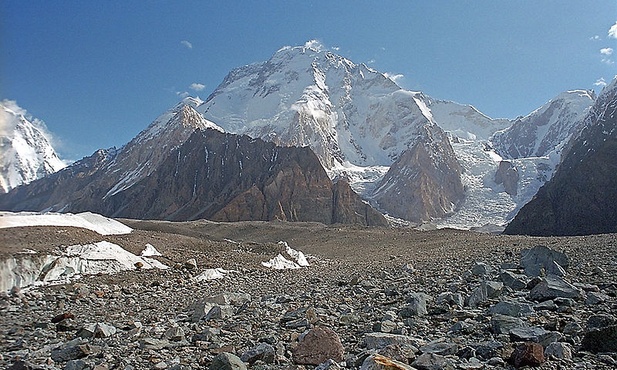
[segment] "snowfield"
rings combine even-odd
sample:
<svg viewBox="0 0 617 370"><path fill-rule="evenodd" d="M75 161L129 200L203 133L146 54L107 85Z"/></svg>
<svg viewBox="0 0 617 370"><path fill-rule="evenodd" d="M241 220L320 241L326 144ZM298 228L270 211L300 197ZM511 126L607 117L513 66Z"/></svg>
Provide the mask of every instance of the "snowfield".
<svg viewBox="0 0 617 370"><path fill-rule="evenodd" d="M87 212L77 214L63 213L45 213L23 212L19 213L0 211L0 228L20 227L29 226L68 226L84 228L98 233L102 235L112 235L127 234L131 232L131 228L119 222L95 213Z"/></svg>

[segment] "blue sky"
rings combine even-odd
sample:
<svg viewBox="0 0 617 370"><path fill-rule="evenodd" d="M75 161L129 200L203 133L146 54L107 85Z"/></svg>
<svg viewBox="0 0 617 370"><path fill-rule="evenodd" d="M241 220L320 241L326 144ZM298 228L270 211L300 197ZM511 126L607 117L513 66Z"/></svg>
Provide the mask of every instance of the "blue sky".
<svg viewBox="0 0 617 370"><path fill-rule="evenodd" d="M602 81L609 82L617 72L617 1L511 1L489 0L463 1L174 1L99 0L85 1L1 0L0 8L0 99L14 100L32 115L43 120L54 135L61 157L74 160L89 155L97 149L123 145L188 92L205 99L232 68L266 60L282 46L301 45L314 38L340 55L396 77L401 87L422 91L435 98L471 104L490 116L512 118L529 113L561 92L570 89L600 89Z"/></svg>

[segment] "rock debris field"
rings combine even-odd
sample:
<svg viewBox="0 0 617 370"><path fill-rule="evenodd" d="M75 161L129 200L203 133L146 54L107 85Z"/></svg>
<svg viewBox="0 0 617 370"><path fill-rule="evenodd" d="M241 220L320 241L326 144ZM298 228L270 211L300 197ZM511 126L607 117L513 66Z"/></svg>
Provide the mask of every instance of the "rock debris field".
<svg viewBox="0 0 617 370"><path fill-rule="evenodd" d="M558 238L502 236L450 230L427 231L271 222L216 223L203 221L178 223L121 220L134 229L130 234L102 236L87 230L70 227L28 227L0 229L0 252L5 259L24 249L44 254L73 245L108 241L138 255L148 243L163 255L154 257L168 269L135 269L111 275L88 275L60 284L21 288L0 293L0 367L8 369L125 369L466 369L506 369L530 367L545 369L617 369L617 234ZM281 252L280 240L306 255L309 267L275 270L262 264ZM220 273L204 278L206 270Z"/></svg>

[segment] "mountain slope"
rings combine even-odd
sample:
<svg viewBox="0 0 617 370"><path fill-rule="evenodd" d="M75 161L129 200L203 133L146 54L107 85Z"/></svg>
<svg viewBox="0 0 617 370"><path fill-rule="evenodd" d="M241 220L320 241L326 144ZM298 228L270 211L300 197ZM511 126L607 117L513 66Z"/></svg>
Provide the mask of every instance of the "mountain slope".
<svg viewBox="0 0 617 370"><path fill-rule="evenodd" d="M491 141L497 153L507 159L547 156L554 150L560 150L573 133L577 132L585 115L595 99L594 91L572 90L561 94L525 117L516 119L507 129L497 132L492 136Z"/></svg>
<svg viewBox="0 0 617 370"><path fill-rule="evenodd" d="M113 217L179 220L205 218L222 221L261 220L316 221L325 223L350 222L371 225L387 225L383 216L366 204L344 183L333 185L314 154L308 148L280 147L244 136L223 133L193 109L191 101L185 101L164 114L129 143L119 150L102 150L44 179L38 180L0 196L0 208L10 210L50 210L70 212L90 211Z"/></svg>
<svg viewBox="0 0 617 370"><path fill-rule="evenodd" d="M580 235L617 232L617 189L617 78L605 88L583 122L583 130L572 138L564 151L564 157L553 178L543 187L538 192L534 199L524 206L506 229L504 233L513 234L546 235Z"/></svg>
<svg viewBox="0 0 617 370"><path fill-rule="evenodd" d="M36 119L29 118L26 111L21 108L13 101L3 100L0 104L0 193L6 192L11 189L22 184L26 184L34 180L55 172L66 166L64 162L58 157L49 140L43 123Z"/></svg>

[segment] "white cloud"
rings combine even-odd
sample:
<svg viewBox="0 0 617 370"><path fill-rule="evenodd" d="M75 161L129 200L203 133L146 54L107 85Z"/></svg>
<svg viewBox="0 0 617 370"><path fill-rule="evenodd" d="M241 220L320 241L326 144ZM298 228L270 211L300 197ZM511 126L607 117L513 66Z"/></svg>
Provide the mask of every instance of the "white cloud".
<svg viewBox="0 0 617 370"><path fill-rule="evenodd" d="M311 40L310 40L305 43L304 47L308 49L311 49L315 50L319 52L324 50L324 45L319 41L315 39Z"/></svg>
<svg viewBox="0 0 617 370"><path fill-rule="evenodd" d="M607 83L604 78L600 78L593 84L596 86L598 86L603 87L607 85Z"/></svg>
<svg viewBox="0 0 617 370"><path fill-rule="evenodd" d="M394 82L398 84L404 79L404 75L402 74L396 74L385 72L387 73L384 73L385 76Z"/></svg>
<svg viewBox="0 0 617 370"><path fill-rule="evenodd" d="M600 49L600 53L604 55L608 56L612 55L613 51L613 49L609 47L608 48L604 48Z"/></svg>
<svg viewBox="0 0 617 370"><path fill-rule="evenodd" d="M189 49L192 49L193 47L192 43L188 42L190 41L184 40L180 42L182 45Z"/></svg>
<svg viewBox="0 0 617 370"><path fill-rule="evenodd" d="M192 83L189 87L189 89L196 91L201 91L205 89L205 85L200 83Z"/></svg>
<svg viewBox="0 0 617 370"><path fill-rule="evenodd" d="M339 51L340 49L340 47L336 46L334 46L330 48L334 51Z"/></svg>
<svg viewBox="0 0 617 370"><path fill-rule="evenodd" d="M185 98L190 96L190 94L189 93L185 91L183 92L177 91L176 94L177 95L181 97L181 98Z"/></svg>
<svg viewBox="0 0 617 370"><path fill-rule="evenodd" d="M617 39L617 21L615 24L611 26L608 32L608 36L611 38L613 38Z"/></svg>
<svg viewBox="0 0 617 370"><path fill-rule="evenodd" d="M595 35L592 37L590 37L590 40L594 41L598 41L600 40L600 36L599 35Z"/></svg>

